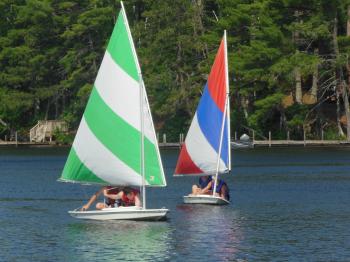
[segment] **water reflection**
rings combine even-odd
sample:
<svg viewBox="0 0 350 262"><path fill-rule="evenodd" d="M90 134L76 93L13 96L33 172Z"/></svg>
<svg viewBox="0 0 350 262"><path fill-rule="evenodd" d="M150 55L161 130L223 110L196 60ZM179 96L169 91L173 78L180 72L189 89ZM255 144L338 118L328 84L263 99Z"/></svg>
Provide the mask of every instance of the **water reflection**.
<svg viewBox="0 0 350 262"><path fill-rule="evenodd" d="M206 258L210 260L231 261L237 258L240 243L243 238L243 235L240 223L242 223L237 214L230 206L224 206L190 205L178 205L177 208L178 212L181 212L182 221L177 229L182 233L177 242L176 251L180 254L178 256L196 254L196 257L202 259Z"/></svg>
<svg viewBox="0 0 350 262"><path fill-rule="evenodd" d="M77 222L79 223L70 224L66 235L67 241L71 242L71 252L67 255L66 259L71 259L73 254L76 261L96 261L97 257L107 261L163 261L169 259L171 254L171 248L170 241L172 231L168 223L160 222L144 222L122 221L88 221Z"/></svg>
<svg viewBox="0 0 350 262"><path fill-rule="evenodd" d="M167 172L168 187L160 189L150 189L148 193L149 201L156 207L166 206L171 209L169 222L153 223L133 222L103 222L83 221L71 218L66 212L82 204L95 190L90 187L87 195L83 197L81 185L56 183L67 156L57 157L41 150L37 153L31 150L24 155L15 155L23 149L9 153L0 149L0 255L0 261L75 261L79 262L114 261L234 261L349 261L350 253L349 245L350 241L350 193L350 148L344 149L258 149L234 152L234 175L225 177L226 182L231 185L233 204L223 207L184 205L178 205L196 178L186 177L173 179L172 174L177 158L177 151L170 152L162 156ZM255 163L261 167L250 166Z"/></svg>

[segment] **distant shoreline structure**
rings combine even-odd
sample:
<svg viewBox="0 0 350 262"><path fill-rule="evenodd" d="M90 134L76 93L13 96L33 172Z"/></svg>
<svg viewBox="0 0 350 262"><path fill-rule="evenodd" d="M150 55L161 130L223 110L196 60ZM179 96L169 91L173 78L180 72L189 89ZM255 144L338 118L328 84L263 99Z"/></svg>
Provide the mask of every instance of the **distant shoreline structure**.
<svg viewBox="0 0 350 262"><path fill-rule="evenodd" d="M350 141L344 140L255 140L248 143L244 143L245 146L237 146L237 144L240 144L240 140L231 140L231 148L238 149L250 148L261 147L350 147ZM14 146L27 147L70 147L70 144L59 144L52 142L27 142L5 141L0 141L0 147L4 147L8 146L10 147ZM172 148L180 148L182 143L176 142L159 142L159 147L171 149Z"/></svg>

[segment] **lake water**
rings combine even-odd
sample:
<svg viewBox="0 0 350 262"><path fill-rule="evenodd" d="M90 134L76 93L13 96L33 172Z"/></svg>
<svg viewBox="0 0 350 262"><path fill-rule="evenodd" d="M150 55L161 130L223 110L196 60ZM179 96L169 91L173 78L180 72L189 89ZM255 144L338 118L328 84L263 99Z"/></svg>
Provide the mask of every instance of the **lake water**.
<svg viewBox="0 0 350 262"><path fill-rule="evenodd" d="M169 187L158 189L151 188L147 191L148 206L157 208L165 206L171 210L168 220L164 222L96 221L82 221L70 217L66 212L83 204L97 188L65 183L56 182L64 165L68 150L64 148L0 148L0 261L265 261L350 261L350 148L294 148L234 150L232 154L233 160L233 173L224 177L231 190L232 204L223 207L182 204L182 196L188 193L192 184L198 179L193 177L172 178L172 173L175 167L178 150L161 151Z"/></svg>

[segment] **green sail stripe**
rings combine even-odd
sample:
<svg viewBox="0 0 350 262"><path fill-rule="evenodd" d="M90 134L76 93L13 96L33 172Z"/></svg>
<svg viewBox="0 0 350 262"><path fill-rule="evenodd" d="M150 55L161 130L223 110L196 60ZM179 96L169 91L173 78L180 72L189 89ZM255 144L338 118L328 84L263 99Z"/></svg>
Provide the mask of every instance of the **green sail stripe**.
<svg viewBox="0 0 350 262"><path fill-rule="evenodd" d="M132 48L133 43L130 43L128 36L128 34L122 12L122 10L119 14L117 22L115 26L107 48L108 51L111 55L114 61L133 78L137 81L139 81L139 77L138 73L135 59L133 55Z"/></svg>
<svg viewBox="0 0 350 262"><path fill-rule="evenodd" d="M124 163L134 170L135 172L140 173L140 145L141 139L140 132L114 113L105 103L100 96L95 87L94 87L91 94L84 116L89 127L99 141ZM145 137L144 140L145 164L145 178L150 185L163 185L164 183L157 154L157 148L150 140Z"/></svg>
<svg viewBox="0 0 350 262"><path fill-rule="evenodd" d="M75 149L72 147L71 149L64 168L60 179L63 180L79 182L84 183L94 183L103 184L107 185L108 183L97 176L88 168L86 167L82 161L81 161L76 153Z"/></svg>

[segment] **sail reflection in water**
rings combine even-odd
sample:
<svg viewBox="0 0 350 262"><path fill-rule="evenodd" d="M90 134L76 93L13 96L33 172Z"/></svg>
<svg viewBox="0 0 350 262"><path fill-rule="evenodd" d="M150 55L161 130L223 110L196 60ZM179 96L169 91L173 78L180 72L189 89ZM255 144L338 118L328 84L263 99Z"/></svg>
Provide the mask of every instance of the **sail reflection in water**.
<svg viewBox="0 0 350 262"><path fill-rule="evenodd" d="M171 245L170 243L172 231L168 223L156 222L149 223L145 222L119 221L111 221L105 222L100 222L70 224L66 237L73 249L71 254L67 254L67 259L72 258L72 254L76 253L80 254L79 258L75 258L75 261L95 261L97 257L104 261L162 261L170 259L171 253L170 249Z"/></svg>
<svg viewBox="0 0 350 262"><path fill-rule="evenodd" d="M177 236L178 239L176 249L179 257L185 256L187 257L193 254L197 254L197 259L220 261L231 261L236 258L236 254L238 253L240 244L244 237L242 231L241 225L239 223L238 214L231 209L225 208L218 206L209 206L201 205L199 206L177 205L177 211L182 214L183 222L179 225L177 227L181 233L181 236Z"/></svg>

